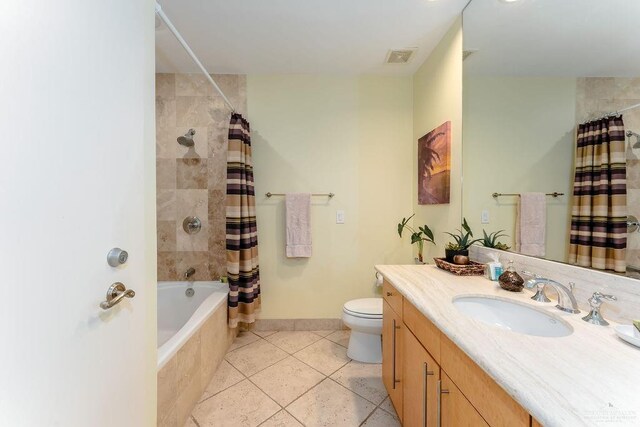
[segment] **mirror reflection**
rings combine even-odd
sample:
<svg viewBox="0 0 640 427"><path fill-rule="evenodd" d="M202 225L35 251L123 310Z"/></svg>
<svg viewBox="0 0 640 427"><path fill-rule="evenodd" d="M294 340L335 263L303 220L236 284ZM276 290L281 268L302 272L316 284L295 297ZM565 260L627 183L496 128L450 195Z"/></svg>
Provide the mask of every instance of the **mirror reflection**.
<svg viewBox="0 0 640 427"><path fill-rule="evenodd" d="M631 216L640 217L640 38L640 27L636 21L640 13L640 3L635 0L564 0L522 0L511 2L500 0L472 0L463 13L464 39L463 133L463 213L474 230L504 231L503 242L516 252L607 271L635 275L640 267L640 233L627 225Z"/></svg>

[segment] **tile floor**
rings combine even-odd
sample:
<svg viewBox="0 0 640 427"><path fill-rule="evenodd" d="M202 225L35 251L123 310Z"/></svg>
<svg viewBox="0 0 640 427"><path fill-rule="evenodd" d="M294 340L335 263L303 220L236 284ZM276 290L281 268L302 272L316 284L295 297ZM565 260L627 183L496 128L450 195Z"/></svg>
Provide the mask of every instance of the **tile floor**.
<svg viewBox="0 0 640 427"><path fill-rule="evenodd" d="M349 337L349 330L332 331L271 331L243 332L239 334L193 412L185 427L291 427L298 426L381 427L395 427L400 425L381 380L381 365L359 363L348 358L346 353Z"/></svg>

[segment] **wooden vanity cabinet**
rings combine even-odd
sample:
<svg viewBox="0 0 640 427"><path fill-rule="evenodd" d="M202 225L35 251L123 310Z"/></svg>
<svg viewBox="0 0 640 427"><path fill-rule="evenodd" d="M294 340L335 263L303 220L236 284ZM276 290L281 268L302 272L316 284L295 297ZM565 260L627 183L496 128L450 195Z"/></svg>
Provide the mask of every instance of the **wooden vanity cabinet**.
<svg viewBox="0 0 640 427"><path fill-rule="evenodd" d="M398 415L404 427L440 427L444 426L459 427L467 426L528 427L532 425L531 416L516 402L471 359L449 339L428 319L398 292L386 279L383 285L383 381Z"/></svg>
<svg viewBox="0 0 640 427"><path fill-rule="evenodd" d="M466 398L451 379L443 371L440 387L441 423L439 427L490 427L480 414Z"/></svg>
<svg viewBox="0 0 640 427"><path fill-rule="evenodd" d="M383 318L382 351L383 360L382 367L382 378L392 403L400 419L402 420L403 408L403 401L402 384L401 382L403 361L402 356L402 342L403 324L401 316L392 309L390 305L385 298L383 301Z"/></svg>
<svg viewBox="0 0 640 427"><path fill-rule="evenodd" d="M409 329L407 326L403 330L403 379L402 383L403 395L403 427L414 427L437 426L437 405L438 381L440 381L440 367Z"/></svg>

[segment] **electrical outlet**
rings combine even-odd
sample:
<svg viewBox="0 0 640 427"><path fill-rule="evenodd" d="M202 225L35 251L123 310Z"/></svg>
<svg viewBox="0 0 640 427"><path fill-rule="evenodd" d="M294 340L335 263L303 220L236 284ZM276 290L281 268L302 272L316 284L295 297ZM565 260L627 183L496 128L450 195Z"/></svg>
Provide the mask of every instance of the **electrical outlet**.
<svg viewBox="0 0 640 427"><path fill-rule="evenodd" d="M336 213L336 224L344 224L345 222L345 211L343 210L337 210Z"/></svg>
<svg viewBox="0 0 640 427"><path fill-rule="evenodd" d="M481 215L481 223L484 224L488 224L489 222L489 211L487 210L482 210Z"/></svg>

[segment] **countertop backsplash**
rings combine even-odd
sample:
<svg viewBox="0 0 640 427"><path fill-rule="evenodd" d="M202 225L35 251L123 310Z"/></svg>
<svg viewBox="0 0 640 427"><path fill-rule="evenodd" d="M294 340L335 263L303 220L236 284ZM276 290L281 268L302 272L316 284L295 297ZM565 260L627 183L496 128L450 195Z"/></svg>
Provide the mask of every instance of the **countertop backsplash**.
<svg viewBox="0 0 640 427"><path fill-rule="evenodd" d="M632 319L640 319L640 280L630 278L615 274L598 271L524 255L473 245L470 249L470 258L474 261L484 263L491 261L490 253L498 253L500 262L506 265L509 260L513 260L517 271L526 270L539 275L559 282L567 286L570 281L575 283L574 293L580 308L586 316L589 309L588 298L596 291L616 296L618 300L604 303L601 310L604 318L621 323L630 324ZM547 292L550 298L556 298L556 293L548 287Z"/></svg>

